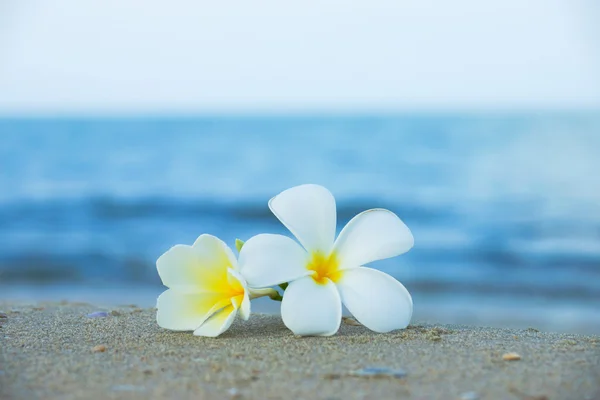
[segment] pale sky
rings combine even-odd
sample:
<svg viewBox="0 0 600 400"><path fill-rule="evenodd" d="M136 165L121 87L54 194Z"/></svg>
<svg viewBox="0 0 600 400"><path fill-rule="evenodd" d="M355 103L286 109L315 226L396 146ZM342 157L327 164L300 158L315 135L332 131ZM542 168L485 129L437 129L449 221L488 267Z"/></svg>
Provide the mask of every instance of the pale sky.
<svg viewBox="0 0 600 400"><path fill-rule="evenodd" d="M442 1L358 0L315 0L289 1L275 0L197 1L119 0L0 0L0 114L88 114L331 111L369 111L582 108L600 109L600 4L595 0L466 0Z"/></svg>

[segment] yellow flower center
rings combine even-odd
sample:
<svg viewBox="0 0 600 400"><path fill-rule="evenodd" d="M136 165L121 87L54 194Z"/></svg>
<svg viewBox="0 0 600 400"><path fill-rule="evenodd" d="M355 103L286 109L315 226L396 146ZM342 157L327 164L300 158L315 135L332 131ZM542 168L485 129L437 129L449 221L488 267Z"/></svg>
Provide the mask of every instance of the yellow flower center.
<svg viewBox="0 0 600 400"><path fill-rule="evenodd" d="M313 280L318 284L326 284L328 279L335 283L342 277L342 272L339 268L339 262L336 254L332 253L327 256L322 254L321 252L314 252L307 266L307 270L313 271L312 276Z"/></svg>

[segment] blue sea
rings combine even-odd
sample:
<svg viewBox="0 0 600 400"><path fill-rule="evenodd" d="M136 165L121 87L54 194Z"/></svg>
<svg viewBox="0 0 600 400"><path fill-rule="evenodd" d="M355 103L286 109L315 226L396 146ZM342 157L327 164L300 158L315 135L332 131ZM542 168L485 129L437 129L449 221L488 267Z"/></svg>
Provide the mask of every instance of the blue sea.
<svg viewBox="0 0 600 400"><path fill-rule="evenodd" d="M414 233L416 246L406 255L372 264L401 280L414 297L415 319L497 326L534 327L556 331L600 333L600 115L591 113L534 113L526 114L428 114L377 116L305 116L146 118L84 118L0 119L0 300L76 300L107 304L135 303L151 306L162 289L154 261L174 243L192 243L201 233L213 233L229 243L265 232L288 234L268 209L267 200L286 188L303 183L319 183L329 188L337 198L339 229L358 212L378 206L397 212ZM258 309L270 307L259 302Z"/></svg>

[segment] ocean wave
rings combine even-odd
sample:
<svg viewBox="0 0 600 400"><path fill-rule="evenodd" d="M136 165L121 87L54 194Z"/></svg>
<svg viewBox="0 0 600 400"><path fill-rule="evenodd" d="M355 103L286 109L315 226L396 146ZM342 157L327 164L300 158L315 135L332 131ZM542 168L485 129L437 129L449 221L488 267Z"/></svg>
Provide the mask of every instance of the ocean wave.
<svg viewBox="0 0 600 400"><path fill-rule="evenodd" d="M97 196L97 197L75 199L23 200L3 203L0 208L0 221L7 224L14 220L30 219L35 220L50 215L63 220L69 215L77 214L82 217L95 218L102 220L113 220L159 218L189 218L199 216L209 216L247 220L274 220L274 216L269 209L266 201L250 201L204 198L189 199L173 198L122 198ZM368 209L377 208L384 208L392 210L399 215L406 215L412 220L427 220L436 219L441 220L449 217L447 212L443 213L435 207L411 203L392 203L379 200L366 198L345 201L338 204L337 211L338 219L342 221L350 219L357 214Z"/></svg>

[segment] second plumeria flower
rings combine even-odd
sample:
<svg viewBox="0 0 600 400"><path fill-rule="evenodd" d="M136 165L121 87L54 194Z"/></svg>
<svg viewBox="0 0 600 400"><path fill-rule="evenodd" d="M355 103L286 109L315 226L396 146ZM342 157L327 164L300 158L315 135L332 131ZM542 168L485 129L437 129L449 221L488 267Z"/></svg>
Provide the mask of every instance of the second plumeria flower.
<svg viewBox="0 0 600 400"><path fill-rule="evenodd" d="M391 276L374 269L363 267L367 263L396 256L406 252L413 246L414 240L409 228L392 212L384 209L374 209L358 214L344 227L336 240L336 205L334 197L326 188L316 185L301 185L282 192L269 202L270 209L298 240L302 246L286 236L269 234L261 234L253 237L246 242L240 253L241 270L250 286L265 287L290 282L284 293L281 309L283 321L295 334L328 336L337 332L341 322L343 303L358 321L373 331L384 332L404 328L409 324L412 315L413 303L410 295L403 285Z"/></svg>
<svg viewBox="0 0 600 400"><path fill-rule="evenodd" d="M274 289L249 289L243 276L239 271L237 259L231 249L221 240L211 235L204 234L200 236L192 246L184 245L175 245L157 260L157 269L163 284L169 288L158 297L157 304L157 324L163 328L180 331L194 331L194 335L216 337L228 329L238 313L246 321L250 316L250 299L270 295L278 295Z"/></svg>

